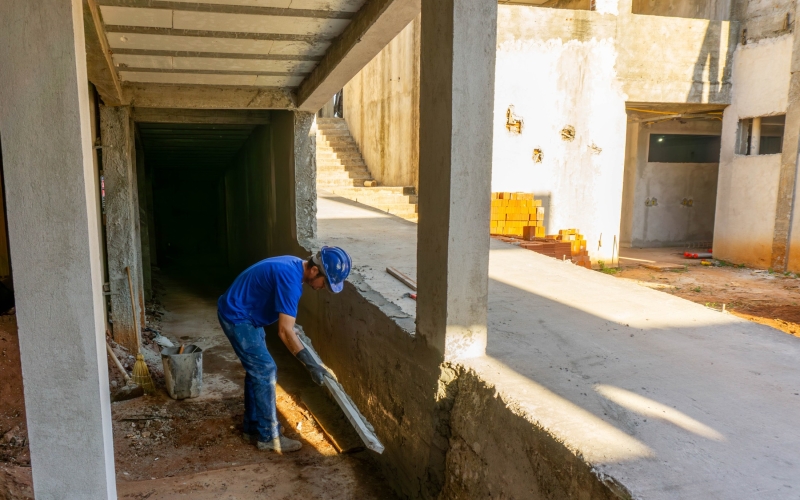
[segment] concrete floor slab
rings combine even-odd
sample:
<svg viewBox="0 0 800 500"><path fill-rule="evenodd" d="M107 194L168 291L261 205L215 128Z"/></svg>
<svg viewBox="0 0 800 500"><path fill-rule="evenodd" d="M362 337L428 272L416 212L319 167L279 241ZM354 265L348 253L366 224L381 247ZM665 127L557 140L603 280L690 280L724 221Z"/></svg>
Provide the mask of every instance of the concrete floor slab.
<svg viewBox="0 0 800 500"><path fill-rule="evenodd" d="M534 426L544 429L595 467L596 473L609 475L626 487L635 499L706 499L799 498L800 430L794 421L800 409L800 341L779 331L707 309L701 305L496 241L492 241L490 261L489 337L487 355L468 364L508 402L509 410L525 417ZM405 287L383 271L390 265L413 277L416 273L415 256L416 227L408 222L321 192L318 208L318 232L321 243L342 245L353 255L356 277L413 316L413 306L402 296Z"/></svg>

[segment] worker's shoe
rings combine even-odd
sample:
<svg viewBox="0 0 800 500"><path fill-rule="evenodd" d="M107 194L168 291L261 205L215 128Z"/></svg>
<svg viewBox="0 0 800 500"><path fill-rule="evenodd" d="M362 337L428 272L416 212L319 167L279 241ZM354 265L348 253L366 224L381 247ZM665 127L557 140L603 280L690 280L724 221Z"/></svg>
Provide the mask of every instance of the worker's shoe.
<svg viewBox="0 0 800 500"><path fill-rule="evenodd" d="M267 442L257 441L257 449L264 451L274 451L278 453L284 453L297 451L301 449L302 445L300 441L290 439L280 434L278 437Z"/></svg>
<svg viewBox="0 0 800 500"><path fill-rule="evenodd" d="M249 443L253 443L252 442L257 440L257 434L253 433L248 433L243 431L241 436L243 440ZM279 425L278 428L279 432L282 433L284 429L282 425Z"/></svg>

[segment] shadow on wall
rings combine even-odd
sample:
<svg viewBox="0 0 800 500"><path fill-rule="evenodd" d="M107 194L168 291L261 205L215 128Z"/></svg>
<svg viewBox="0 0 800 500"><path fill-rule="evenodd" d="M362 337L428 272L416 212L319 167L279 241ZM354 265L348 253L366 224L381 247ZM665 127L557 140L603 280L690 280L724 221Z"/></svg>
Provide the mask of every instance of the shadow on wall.
<svg viewBox="0 0 800 500"><path fill-rule="evenodd" d="M739 24L735 22L709 21L706 30L703 42L697 57L693 72L693 82L686 98L686 103L711 103L728 104L730 99L731 76L733 56L733 52L737 44Z"/></svg>

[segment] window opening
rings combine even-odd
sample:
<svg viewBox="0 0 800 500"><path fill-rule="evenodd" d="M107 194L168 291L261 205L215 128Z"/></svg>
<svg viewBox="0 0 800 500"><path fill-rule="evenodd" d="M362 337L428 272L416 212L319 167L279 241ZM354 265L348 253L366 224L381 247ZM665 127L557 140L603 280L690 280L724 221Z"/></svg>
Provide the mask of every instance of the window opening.
<svg viewBox="0 0 800 500"><path fill-rule="evenodd" d="M737 142L736 153L740 155L756 155L779 154L782 152L782 147L785 124L785 115L777 115L773 116L758 117L743 119L739 121L738 135Z"/></svg>
<svg viewBox="0 0 800 500"><path fill-rule="evenodd" d="M669 163L718 163L720 156L720 136L714 135L668 134L651 134L648 158L648 162Z"/></svg>

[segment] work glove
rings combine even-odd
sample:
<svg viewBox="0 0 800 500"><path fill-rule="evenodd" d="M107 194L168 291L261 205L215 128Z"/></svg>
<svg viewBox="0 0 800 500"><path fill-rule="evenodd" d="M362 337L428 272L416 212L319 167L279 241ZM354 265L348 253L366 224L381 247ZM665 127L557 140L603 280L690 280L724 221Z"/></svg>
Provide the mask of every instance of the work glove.
<svg viewBox="0 0 800 500"><path fill-rule="evenodd" d="M317 363L315 361L308 350L304 348L296 354L296 358L301 361L309 372L313 381L318 385L322 386L324 383L324 377L329 374L324 368Z"/></svg>

